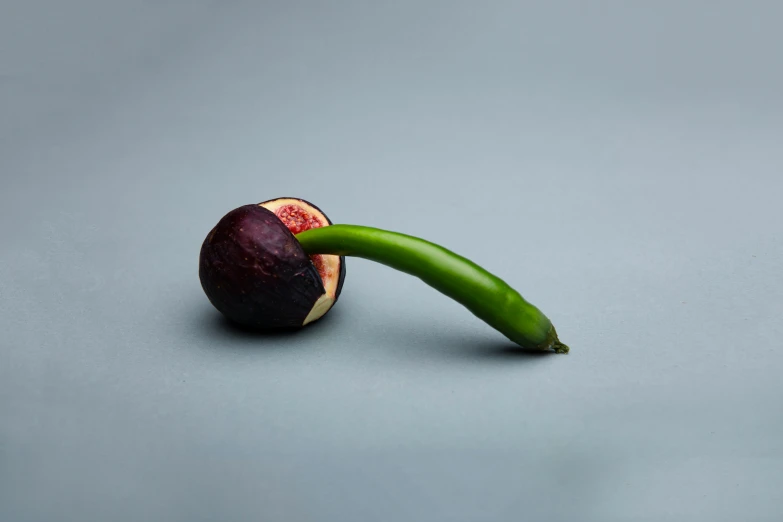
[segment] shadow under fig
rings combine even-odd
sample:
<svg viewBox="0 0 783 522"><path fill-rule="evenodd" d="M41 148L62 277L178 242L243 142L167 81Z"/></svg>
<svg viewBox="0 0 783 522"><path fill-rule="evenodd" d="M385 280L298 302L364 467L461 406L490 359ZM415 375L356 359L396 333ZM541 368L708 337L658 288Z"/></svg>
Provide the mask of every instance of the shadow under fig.
<svg viewBox="0 0 783 522"><path fill-rule="evenodd" d="M266 347L272 344L280 344L299 339L303 340L312 339L323 334L324 331L329 329L332 322L332 316L340 315L338 310L332 310L329 314L303 328L283 328L265 329L255 328L240 324L230 320L212 307L204 306L199 312L200 317L198 321L199 328L204 335L215 340L234 342L239 341L252 341L260 347ZM268 343L263 341L274 341L274 343Z"/></svg>

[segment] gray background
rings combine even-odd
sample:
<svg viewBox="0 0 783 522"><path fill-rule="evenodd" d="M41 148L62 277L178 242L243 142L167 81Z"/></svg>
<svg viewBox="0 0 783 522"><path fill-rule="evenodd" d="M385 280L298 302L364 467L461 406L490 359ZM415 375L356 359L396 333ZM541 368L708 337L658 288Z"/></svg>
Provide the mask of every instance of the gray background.
<svg viewBox="0 0 783 522"><path fill-rule="evenodd" d="M783 284L783 83L780 2L396 2L16 0L0 3L0 521L519 521L780 521L783 516L783 409L781 403ZM210 307L197 280L199 243L219 218L233 207L289 194L313 200L337 222L371 225L419 235L452 248L504 278L549 315L572 350L569 356L516 355L502 336L414 278L362 260L349 260L344 296L327 318L295 335L257 336L231 330Z"/></svg>

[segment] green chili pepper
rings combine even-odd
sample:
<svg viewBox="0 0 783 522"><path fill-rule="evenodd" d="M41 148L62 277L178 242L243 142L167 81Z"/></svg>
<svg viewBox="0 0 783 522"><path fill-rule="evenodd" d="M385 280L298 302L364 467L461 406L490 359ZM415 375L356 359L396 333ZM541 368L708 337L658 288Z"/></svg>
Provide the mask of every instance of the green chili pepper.
<svg viewBox="0 0 783 522"><path fill-rule="evenodd" d="M430 286L463 305L476 316L517 344L525 348L540 350L553 350L558 353L568 353L569 347L559 341L555 328L544 314L505 282L469 260L443 247L419 238L399 233L363 226L337 224L300 232L296 237L307 254L326 254L358 257L377 262L417 277Z"/></svg>

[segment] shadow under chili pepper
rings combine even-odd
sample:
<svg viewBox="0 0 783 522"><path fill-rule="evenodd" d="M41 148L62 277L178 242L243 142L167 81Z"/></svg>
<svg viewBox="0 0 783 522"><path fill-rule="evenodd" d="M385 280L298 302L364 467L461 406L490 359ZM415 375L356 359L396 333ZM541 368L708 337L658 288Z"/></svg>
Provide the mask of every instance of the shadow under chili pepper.
<svg viewBox="0 0 783 522"><path fill-rule="evenodd" d="M493 359L534 359L556 355L555 351L544 351L524 348L513 345L510 341L508 342L498 341L500 342L486 343L482 346L480 342L478 347L475 346L466 352L472 353L475 357Z"/></svg>
<svg viewBox="0 0 783 522"><path fill-rule="evenodd" d="M495 362L503 364L522 364L540 362L556 353L552 352L547 352L522 348L515 345L509 341L497 340L489 341L485 339L469 338L456 341L437 342L433 341L419 347L419 353L415 354L408 353L408 355L429 359L448 359L465 362L477 362L490 363Z"/></svg>
<svg viewBox="0 0 783 522"><path fill-rule="evenodd" d="M391 351L396 359L407 359L431 362L448 361L462 363L531 364L544 361L547 357L558 355L553 351L542 351L523 348L504 338L496 336L491 332L486 336L479 332L469 331L462 333L443 331L431 331L423 327L410 328L410 324L408 328L402 327L395 329L392 336L382 341L383 349Z"/></svg>

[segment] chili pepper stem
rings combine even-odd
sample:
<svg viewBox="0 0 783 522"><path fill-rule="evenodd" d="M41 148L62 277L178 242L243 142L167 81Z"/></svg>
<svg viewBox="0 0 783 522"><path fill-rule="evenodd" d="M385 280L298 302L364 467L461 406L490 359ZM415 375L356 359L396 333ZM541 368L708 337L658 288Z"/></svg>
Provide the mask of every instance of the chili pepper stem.
<svg viewBox="0 0 783 522"><path fill-rule="evenodd" d="M556 353L561 354L565 354L569 353L570 349L569 346L559 341L555 341L554 345L553 343L553 348Z"/></svg>

